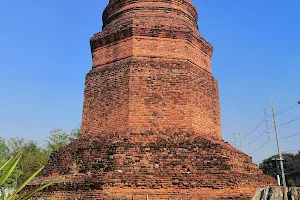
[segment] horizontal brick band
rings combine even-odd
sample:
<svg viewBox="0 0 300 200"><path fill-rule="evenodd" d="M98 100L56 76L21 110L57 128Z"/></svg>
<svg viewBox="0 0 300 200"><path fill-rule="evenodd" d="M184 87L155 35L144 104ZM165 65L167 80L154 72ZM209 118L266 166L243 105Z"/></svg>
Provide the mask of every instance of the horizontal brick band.
<svg viewBox="0 0 300 200"><path fill-rule="evenodd" d="M105 28L106 25L117 19L122 17L122 16L126 14L126 16L129 12L142 11L157 11L168 12L172 12L175 14L180 16L180 15L185 17L190 20L190 22L194 24L194 26L197 26L197 21L189 15L186 13L178 9L171 8L165 7L133 7L135 8L131 8L124 10L123 10L111 16L105 20L103 24L103 28Z"/></svg>
<svg viewBox="0 0 300 200"><path fill-rule="evenodd" d="M152 29L148 28L130 27L126 27L126 28L121 30L102 37L98 37L96 34L93 38L91 38L90 42L92 51L98 48L112 43L121 40L134 36L145 36L163 38L181 39L186 40L192 43L201 48L201 50L207 54L207 55L212 56L213 51L213 47L203 38L202 37L200 38L194 35L189 31L183 31L167 30L154 28Z"/></svg>
<svg viewBox="0 0 300 200"><path fill-rule="evenodd" d="M115 13L127 6L135 7L137 5L142 5L146 4L146 3L155 5L156 9L157 9L163 5L168 9L169 8L174 7L181 8L181 10L184 10L185 15L189 15L190 17L189 18L193 20L195 22L197 22L198 18L197 10L191 2L179 0L134 0L136 1L128 0L119 0L117 1L110 1L110 3L105 9L103 14L103 18L104 26L110 22L112 21L108 19L111 18L111 15L115 15ZM146 6L141 7L141 8L145 7L146 9Z"/></svg>
<svg viewBox="0 0 300 200"><path fill-rule="evenodd" d="M159 38L154 40L148 37L142 36L134 36L127 39L121 40L117 42L98 48L92 52L93 58L93 68L129 57L143 57L154 58L171 59L175 59L176 61L187 60L191 62L210 73L211 73L211 57L201 50L204 48L195 45L187 41L178 39Z"/></svg>

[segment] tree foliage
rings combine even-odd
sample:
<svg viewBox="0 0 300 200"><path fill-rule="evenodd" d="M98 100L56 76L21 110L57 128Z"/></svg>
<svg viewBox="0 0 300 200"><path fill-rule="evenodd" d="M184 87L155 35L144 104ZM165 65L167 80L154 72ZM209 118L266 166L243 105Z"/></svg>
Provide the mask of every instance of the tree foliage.
<svg viewBox="0 0 300 200"><path fill-rule="evenodd" d="M279 159L278 155L274 155L269 158L265 159L259 166L265 174L269 175L275 178L276 178L278 173L281 173L280 170L279 164L276 165L276 163L275 159ZM300 152L296 153L298 154L284 154L282 155L284 160L284 169L286 173L298 170L300 170Z"/></svg>
<svg viewBox="0 0 300 200"><path fill-rule="evenodd" d="M23 182L17 187L12 189L10 194L7 194L7 188L5 184L9 178L14 172L15 171L17 166L21 159L22 158L23 150L20 150L15 156L10 158L10 159L0 166L0 170L1 174L0 179L0 199L13 200L25 200L29 199L38 192L52 184L52 182L47 183L47 184L41 186L32 191L30 191L26 194L21 191L29 184L29 182L32 180L40 173L43 168L44 167L42 167L32 174L31 173L30 177Z"/></svg>
<svg viewBox="0 0 300 200"><path fill-rule="evenodd" d="M4 164L8 161L12 154L5 140L1 138L0 139L0 166L4 166ZM18 185L17 184L18 179L22 172L18 169L15 169L7 179L6 177L6 180L3 184L2 182L2 187L13 188L14 188ZM4 175L3 174L3 171L0 171L0 176Z"/></svg>
<svg viewBox="0 0 300 200"><path fill-rule="evenodd" d="M75 128L69 133L64 131L60 129L55 129L50 132L50 135L46 141L47 141L47 149L51 152L56 151L60 148L67 145L68 144L73 140L79 138L81 133L81 129L79 128Z"/></svg>
<svg viewBox="0 0 300 200"><path fill-rule="evenodd" d="M47 164L49 152L45 149L38 146L35 142L31 141L27 143L26 143L23 148L23 155L20 160L18 167L18 169L22 172L18 178L18 182L21 183L23 182L35 172L43 166Z"/></svg>
<svg viewBox="0 0 300 200"><path fill-rule="evenodd" d="M74 139L80 138L81 130L80 128L75 128L70 132L66 132L59 129L55 129L50 132L50 136L46 139L47 143L44 147L40 145L34 141L26 141L22 138L17 137L6 140L0 137L0 167L6 163L10 158L16 156L22 149L22 156L14 170L6 180L2 187L13 189L19 187L25 181L33 174L43 166L47 164L49 156L51 153L68 144ZM0 176L1 176L3 172L0 172Z"/></svg>

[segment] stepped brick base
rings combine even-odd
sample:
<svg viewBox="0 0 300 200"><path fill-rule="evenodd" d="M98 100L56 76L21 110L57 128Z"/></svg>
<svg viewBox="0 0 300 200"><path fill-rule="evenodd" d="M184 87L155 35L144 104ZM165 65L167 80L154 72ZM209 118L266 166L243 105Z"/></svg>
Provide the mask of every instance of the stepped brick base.
<svg viewBox="0 0 300 200"><path fill-rule="evenodd" d="M47 192L43 193L43 197L47 200L66 199L78 200L76 199L93 200L132 200L132 194L134 194L134 200L145 200L148 194L149 200L180 200L181 198L184 200L234 200L246 200L251 199L256 190L252 188L226 189L228 190L220 189L219 190L213 189L186 189L182 190L178 189L155 189L155 190L123 188L113 188L109 188L101 190L85 191L80 190L75 192L70 193L69 191L61 191L53 193L54 192Z"/></svg>
<svg viewBox="0 0 300 200"><path fill-rule="evenodd" d="M69 145L52 154L49 162L38 179L33 182L32 186L43 184L51 179L55 181L54 185L37 196L46 199L81 199L90 200L94 199L117 200L130 199L134 193L135 200L144 199L148 193L150 199L158 200L163 199L198 199L248 199L253 196L254 192L258 188L276 184L274 179L263 174L252 161L250 157L234 148L224 141L203 138L194 133L179 132L162 135L151 132L146 132L142 134L133 135L124 133L90 138L83 138L74 141Z"/></svg>

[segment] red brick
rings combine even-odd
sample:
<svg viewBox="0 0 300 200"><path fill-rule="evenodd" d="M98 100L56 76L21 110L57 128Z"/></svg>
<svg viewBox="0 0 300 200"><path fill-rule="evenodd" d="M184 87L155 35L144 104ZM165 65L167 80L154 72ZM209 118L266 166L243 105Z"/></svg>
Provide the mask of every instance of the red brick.
<svg viewBox="0 0 300 200"><path fill-rule="evenodd" d="M52 179L56 183L38 195L47 199L58 199L113 200L129 199L134 194L136 200L144 199L148 193L150 199L207 199L248 199L253 195L256 188L277 184L274 179L263 174L252 161L251 157L241 152L222 140L218 84L211 73L211 57L214 49L199 33L197 23L198 13L190 0L111 0L103 15L103 31L94 35L90 40L93 60L92 70L86 76L82 125L82 138L52 154L50 160L39 178L33 181L28 189L42 184Z"/></svg>

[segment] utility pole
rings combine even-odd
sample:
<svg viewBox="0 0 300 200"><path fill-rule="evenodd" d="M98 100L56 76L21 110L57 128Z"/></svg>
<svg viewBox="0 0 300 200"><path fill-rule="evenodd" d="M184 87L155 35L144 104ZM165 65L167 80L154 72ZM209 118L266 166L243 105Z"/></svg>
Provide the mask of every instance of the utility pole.
<svg viewBox="0 0 300 200"><path fill-rule="evenodd" d="M234 133L233 137L234 135L234 145L237 146L236 143L238 139L239 142L239 148L241 152L242 150L242 136L241 132L237 133ZM236 137L238 134L238 138Z"/></svg>
<svg viewBox="0 0 300 200"><path fill-rule="evenodd" d="M241 132L239 132L240 144L240 149L242 152L242 136Z"/></svg>
<svg viewBox="0 0 300 200"><path fill-rule="evenodd" d="M282 183L285 188L286 186L285 176L283 162L282 154L280 150L280 146L278 134L278 130L276 120L275 107L274 109L273 101L272 103L272 107L273 119L275 130L276 135L277 145L278 152L280 165L282 178Z"/></svg>
<svg viewBox="0 0 300 200"><path fill-rule="evenodd" d="M268 140L270 141L269 129L271 129L269 127L267 117L268 119L267 110L268 109L264 109L265 119L265 121L267 129Z"/></svg>
<svg viewBox="0 0 300 200"><path fill-rule="evenodd" d="M272 158L273 166L275 169L276 167L277 180L278 186L281 186L280 173L279 174L278 161L280 161L276 158L274 158L273 160Z"/></svg>

